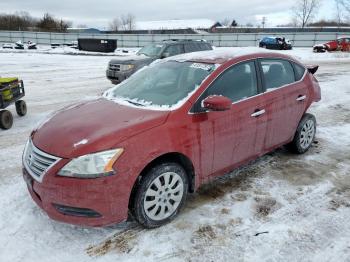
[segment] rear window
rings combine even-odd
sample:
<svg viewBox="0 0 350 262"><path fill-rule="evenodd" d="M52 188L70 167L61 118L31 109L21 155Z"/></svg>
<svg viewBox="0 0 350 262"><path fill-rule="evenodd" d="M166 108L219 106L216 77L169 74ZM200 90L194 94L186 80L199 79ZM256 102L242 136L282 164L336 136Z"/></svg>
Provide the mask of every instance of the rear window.
<svg viewBox="0 0 350 262"><path fill-rule="evenodd" d="M294 64L295 72L295 80L297 81L301 80L305 73L305 71L306 69L302 66L298 64L294 63L292 64Z"/></svg>

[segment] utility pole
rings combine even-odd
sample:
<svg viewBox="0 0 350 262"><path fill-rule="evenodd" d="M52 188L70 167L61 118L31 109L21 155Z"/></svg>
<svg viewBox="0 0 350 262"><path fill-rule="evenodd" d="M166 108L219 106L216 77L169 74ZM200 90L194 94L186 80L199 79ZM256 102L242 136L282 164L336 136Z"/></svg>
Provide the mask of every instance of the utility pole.
<svg viewBox="0 0 350 262"><path fill-rule="evenodd" d="M264 15L262 18L262 23L261 21L262 25L262 27L264 30L267 19Z"/></svg>

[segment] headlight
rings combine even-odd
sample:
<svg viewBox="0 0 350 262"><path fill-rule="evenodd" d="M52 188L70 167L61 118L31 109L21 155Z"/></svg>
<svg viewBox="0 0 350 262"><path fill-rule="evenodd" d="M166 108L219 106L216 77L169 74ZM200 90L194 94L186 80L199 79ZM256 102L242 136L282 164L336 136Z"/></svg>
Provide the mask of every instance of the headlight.
<svg viewBox="0 0 350 262"><path fill-rule="evenodd" d="M126 71L130 70L134 68L134 65L130 64L121 64L120 67L120 71Z"/></svg>
<svg viewBox="0 0 350 262"><path fill-rule="evenodd" d="M91 154L86 155L76 158L72 160L61 169L57 174L61 176L83 178L95 178L99 177L108 176L114 174L113 165L123 152L123 149L119 148L119 149L110 150L102 152Z"/></svg>

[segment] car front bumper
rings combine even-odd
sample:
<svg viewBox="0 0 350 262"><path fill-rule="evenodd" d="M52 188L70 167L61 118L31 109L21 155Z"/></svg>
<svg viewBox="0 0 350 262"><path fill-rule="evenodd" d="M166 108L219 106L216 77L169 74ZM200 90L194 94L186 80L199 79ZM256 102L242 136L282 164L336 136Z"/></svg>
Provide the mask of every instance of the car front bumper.
<svg viewBox="0 0 350 262"><path fill-rule="evenodd" d="M62 222L84 226L105 226L121 222L126 220L128 216L128 205L130 193L129 187L127 181L123 181L123 177L119 174L96 179L83 179L63 177L58 176L52 173L58 168L54 168L46 173L42 183L35 181L24 167L23 169L23 176L31 196L38 206L44 210L50 218Z"/></svg>
<svg viewBox="0 0 350 262"><path fill-rule="evenodd" d="M114 71L116 70L107 69L106 72L106 76L113 84L117 84L120 83L132 75L133 72L131 71Z"/></svg>

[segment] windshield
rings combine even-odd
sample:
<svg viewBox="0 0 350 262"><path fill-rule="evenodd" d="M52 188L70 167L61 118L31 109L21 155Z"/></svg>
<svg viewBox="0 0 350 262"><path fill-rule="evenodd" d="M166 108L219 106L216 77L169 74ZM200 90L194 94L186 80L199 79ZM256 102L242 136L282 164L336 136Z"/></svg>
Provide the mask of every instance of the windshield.
<svg viewBox="0 0 350 262"><path fill-rule="evenodd" d="M160 107L163 109L168 109L173 107L176 105L180 106L186 98L190 96L203 81L215 68L215 64L210 64L187 62L168 61L154 64L143 69L134 74L127 80L123 82L116 87L109 90L105 93L105 97L114 99L118 102L123 101L135 106L146 107Z"/></svg>
<svg viewBox="0 0 350 262"><path fill-rule="evenodd" d="M158 57L160 54L161 50L163 47L163 45L161 44L150 44L145 46L141 49L139 50L137 54L143 54L150 57Z"/></svg>

